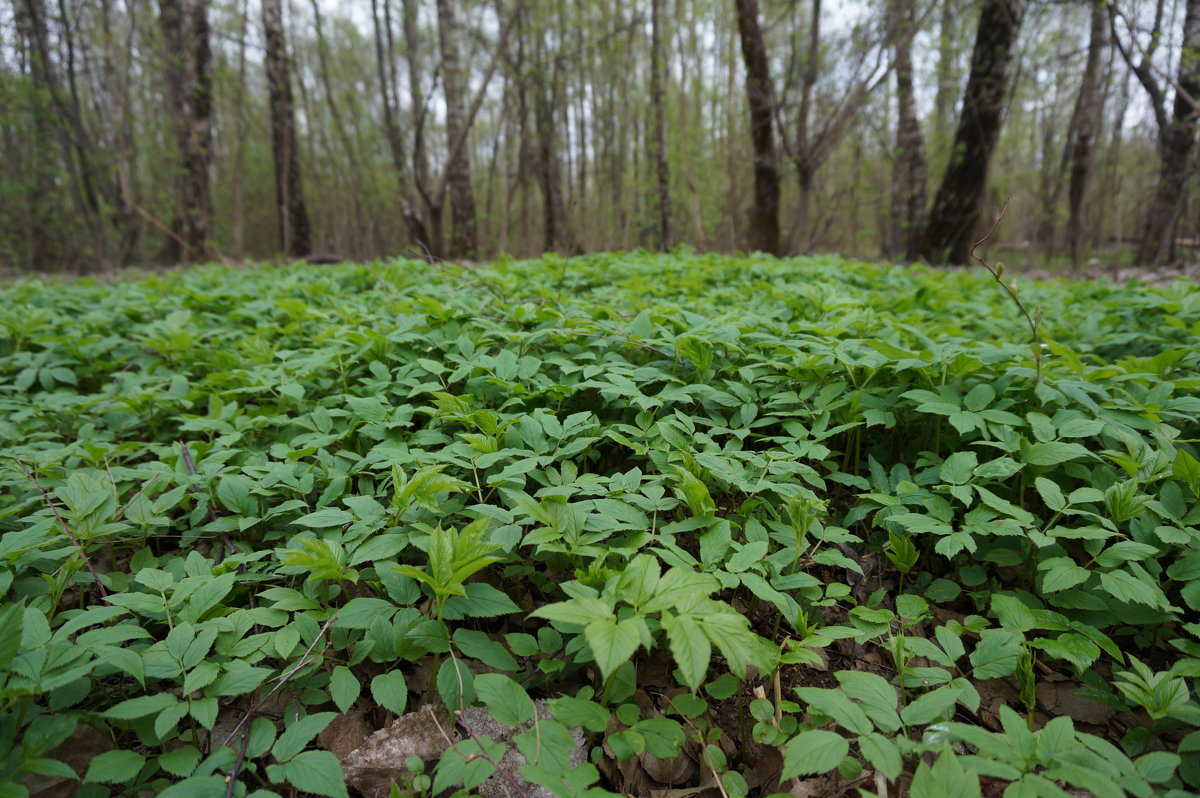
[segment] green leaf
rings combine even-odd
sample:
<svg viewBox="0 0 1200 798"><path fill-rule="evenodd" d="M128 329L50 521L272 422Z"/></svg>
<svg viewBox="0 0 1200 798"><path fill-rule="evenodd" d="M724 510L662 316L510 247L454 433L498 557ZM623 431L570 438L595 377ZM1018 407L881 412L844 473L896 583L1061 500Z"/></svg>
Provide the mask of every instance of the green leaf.
<svg viewBox="0 0 1200 798"><path fill-rule="evenodd" d="M785 746L783 763L780 778L784 780L803 775L811 775L827 773L837 767L849 752L849 743L845 738L833 732L821 730L805 731L791 739Z"/></svg>
<svg viewBox="0 0 1200 798"><path fill-rule="evenodd" d="M845 692L841 690L809 687L799 687L794 692L810 707L823 715L833 718L844 728L856 734L866 734L873 730L873 725L861 708L849 699Z"/></svg>
<svg viewBox="0 0 1200 798"><path fill-rule="evenodd" d="M1019 634L1005 629L985 629L980 634L980 641L970 656L970 661L974 669L972 675L977 679L997 678L1010 675L1015 672L1017 661L1021 646L1022 638Z"/></svg>
<svg viewBox="0 0 1200 798"><path fill-rule="evenodd" d="M0 607L0 674L7 670L20 645L23 631L23 618L25 609L22 605L13 603Z"/></svg>
<svg viewBox="0 0 1200 798"><path fill-rule="evenodd" d="M1038 477L1035 481L1035 486L1043 501L1050 510L1057 511L1062 510L1067 506L1067 502L1061 490L1057 484L1044 477Z"/></svg>
<svg viewBox="0 0 1200 798"><path fill-rule="evenodd" d="M1174 775L1182 760L1178 754L1162 751L1156 751L1144 755L1135 760L1135 765L1139 774L1149 782L1153 784L1162 784L1168 782Z"/></svg>
<svg viewBox="0 0 1200 798"><path fill-rule="evenodd" d="M267 678L275 672L269 668L251 667L238 659L226 665L227 670L220 675L205 691L206 696L220 697L244 695L253 691Z"/></svg>
<svg viewBox="0 0 1200 798"><path fill-rule="evenodd" d="M974 451L961 451L950 455L943 463L940 470L940 477L943 482L956 485L968 483L972 477L974 469L978 467L978 457Z"/></svg>
<svg viewBox="0 0 1200 798"><path fill-rule="evenodd" d="M857 701L863 710L879 729L888 732L897 731L902 724L896 710L898 699L897 689L881 676L867 671L843 670L835 673L836 678L849 697Z"/></svg>
<svg viewBox="0 0 1200 798"><path fill-rule="evenodd" d="M497 722L509 726L518 726L532 719L535 711L534 703L523 688L512 679L502 674L482 674L475 677L475 688L480 699Z"/></svg>
<svg viewBox="0 0 1200 798"><path fill-rule="evenodd" d="M282 765L268 766L269 778L276 780L279 774L289 783L306 793L333 798L348 798L343 772L339 760L332 752L315 750L304 752Z"/></svg>
<svg viewBox="0 0 1200 798"><path fill-rule="evenodd" d="M340 527L354 521L354 515L348 511L327 507L293 520L291 523L312 528L327 528Z"/></svg>
<svg viewBox="0 0 1200 798"><path fill-rule="evenodd" d="M613 607L598 599L581 597L562 602L542 606L530 613L529 617L543 618L547 620L581 625L586 625L598 619L612 619L614 614Z"/></svg>
<svg viewBox="0 0 1200 798"><path fill-rule="evenodd" d="M898 746L890 739L876 732L858 738L859 750L870 765L885 775L890 781L894 781L903 770L903 760Z"/></svg>
<svg viewBox="0 0 1200 798"><path fill-rule="evenodd" d="M338 628L355 629L368 629L376 618L390 619L398 610L397 606L389 601L383 599L366 597L355 597L338 610L337 617L334 626Z"/></svg>
<svg viewBox="0 0 1200 798"><path fill-rule="evenodd" d="M1122 601L1163 609L1168 609L1169 603L1161 590L1150 580L1144 580L1125 570L1116 570L1106 573L1101 573L1099 578L1102 587L1115 598Z"/></svg>
<svg viewBox="0 0 1200 798"><path fill-rule="evenodd" d="M593 732L598 733L606 731L611 720L611 711L592 701L578 698L565 697L551 700L548 705L552 716L569 727L578 727Z"/></svg>
<svg viewBox="0 0 1200 798"><path fill-rule="evenodd" d="M666 613L662 617L662 624L667 633L669 646L682 675L684 685L693 690L697 690L707 673L711 655L711 645L700 626L692 619L685 616L679 617Z"/></svg>
<svg viewBox="0 0 1200 798"><path fill-rule="evenodd" d="M437 675L437 688L444 704L449 710L454 711L460 710L473 703L476 699L476 694L474 686L474 674L469 670L464 662L456 657L449 657L439 668Z"/></svg>
<svg viewBox="0 0 1200 798"><path fill-rule="evenodd" d="M200 751L193 745L186 745L159 756L157 760L159 767L165 771L179 778L186 778L194 772L202 756Z"/></svg>
<svg viewBox="0 0 1200 798"><path fill-rule="evenodd" d="M252 496L251 492L255 485L253 481L239 473L222 477L218 483L217 492L217 497L229 512L236 515L251 516L258 516L257 500Z"/></svg>
<svg viewBox="0 0 1200 798"><path fill-rule="evenodd" d="M204 776L194 776L169 786L157 794L157 798L209 798L223 795L227 785L223 776L219 775L208 775Z"/></svg>
<svg viewBox="0 0 1200 798"><path fill-rule="evenodd" d="M346 713L357 699L360 694L361 688L360 682L346 666L339 665L334 668L331 674L329 686L330 696L341 712Z"/></svg>
<svg viewBox="0 0 1200 798"><path fill-rule="evenodd" d="M1021 461L1027 464L1037 466L1051 466L1070 461L1085 458L1092 456L1088 449L1079 444L1058 441L1034 444L1024 448L1020 454Z"/></svg>
<svg viewBox="0 0 1200 798"><path fill-rule="evenodd" d="M397 715L403 715L407 706L408 690L403 673L396 669L373 678L370 687L372 696L378 704Z"/></svg>
<svg viewBox="0 0 1200 798"><path fill-rule="evenodd" d="M293 758L306 747L308 743L327 727L338 714L333 712L323 712L310 715L290 723L280 735L272 748L272 754L279 762L285 762Z"/></svg>
<svg viewBox="0 0 1200 798"><path fill-rule="evenodd" d="M585 637L599 667L603 679L607 680L617 667L631 658L640 645L643 636L642 631L645 627L644 621L637 617L618 621L609 617L591 621L585 628Z"/></svg>
<svg viewBox="0 0 1200 798"><path fill-rule="evenodd" d="M954 706L959 698L960 692L958 688L950 685L938 688L919 697L904 707L900 714L902 720L908 725L923 725L947 719L952 715Z"/></svg>
<svg viewBox="0 0 1200 798"><path fill-rule="evenodd" d="M1037 622L1031 610L1015 597L998 593L992 594L991 609L1003 628L1020 633L1028 631L1036 627Z"/></svg>
<svg viewBox="0 0 1200 798"><path fill-rule="evenodd" d="M145 762L145 757L137 752L123 750L115 750L100 754L91 760L86 774L83 780L86 783L97 782L113 784L122 784L130 781L137 776Z"/></svg>
<svg viewBox="0 0 1200 798"><path fill-rule="evenodd" d="M103 713L105 717L118 720L134 720L161 712L180 703L176 697L168 693L160 693L154 695L137 697L120 702Z"/></svg>
<svg viewBox="0 0 1200 798"><path fill-rule="evenodd" d="M502 644L493 640L484 632L460 628L454 632L453 640L462 655L478 660L491 667L504 671L514 671L518 669L517 662Z"/></svg>
<svg viewBox="0 0 1200 798"><path fill-rule="evenodd" d="M922 760L914 775L910 791L912 795L933 798L979 798L981 792L978 778L974 771L964 769L951 751L943 751L932 767Z"/></svg>
<svg viewBox="0 0 1200 798"><path fill-rule="evenodd" d="M1176 452L1172 468L1172 475L1177 479L1185 483L1194 495L1200 498L1200 461L1180 447Z"/></svg>

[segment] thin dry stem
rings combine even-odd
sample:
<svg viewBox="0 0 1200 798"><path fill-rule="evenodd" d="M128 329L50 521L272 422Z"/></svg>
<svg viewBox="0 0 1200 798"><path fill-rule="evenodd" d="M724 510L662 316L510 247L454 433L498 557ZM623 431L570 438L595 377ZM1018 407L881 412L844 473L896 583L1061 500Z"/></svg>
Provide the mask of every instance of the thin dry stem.
<svg viewBox="0 0 1200 798"><path fill-rule="evenodd" d="M14 457L14 461L25 476L33 483L47 505L72 544L79 551L82 561L92 576L99 593L103 597L107 597L108 593L97 572L88 558L84 548L68 525L48 494L32 472L26 468L24 462Z"/></svg>
<svg viewBox="0 0 1200 798"><path fill-rule="evenodd" d="M1042 377L1041 367L1042 349L1042 344L1039 331L1040 323L1040 314L1037 309L1031 314L1014 288L1003 280L1002 268L995 268L984 258L976 254L976 249L981 245L987 242L996 232L1008 209L1007 202L1002 208L992 227L985 236L974 243L971 249L971 257L983 266L1009 296L1024 317L1031 331L1031 339L1035 364L1036 380L1041 383Z"/></svg>

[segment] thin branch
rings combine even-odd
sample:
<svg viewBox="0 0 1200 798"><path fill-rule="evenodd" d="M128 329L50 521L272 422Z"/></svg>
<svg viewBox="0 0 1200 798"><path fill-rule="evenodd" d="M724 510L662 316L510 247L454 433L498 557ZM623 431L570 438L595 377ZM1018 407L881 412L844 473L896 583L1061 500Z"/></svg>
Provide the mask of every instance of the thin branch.
<svg viewBox="0 0 1200 798"><path fill-rule="evenodd" d="M523 798L529 798L528 792L522 784L511 777L488 753L484 745L476 736L465 718L464 713L460 710L455 710L456 721L466 732L472 741L474 741L481 751L479 755L493 766L498 774Z"/></svg>
<svg viewBox="0 0 1200 798"><path fill-rule="evenodd" d="M1025 318L1031 331L1031 338L1037 382L1041 382L1042 378L1041 366L1042 344L1039 333L1041 314L1038 308L1031 314L1020 298L1015 286L1015 281L1010 285L1003 280L1003 264L999 262L995 268L983 257L976 255L976 249L990 239L998 228L1008 209L1008 203L1005 203L991 228L984 237L975 242L971 249L970 256L987 269L994 279L1010 297Z"/></svg>
<svg viewBox="0 0 1200 798"><path fill-rule="evenodd" d="M108 593L101 580L100 576L91 563L87 556L86 551L66 522L48 494L32 472L26 469L25 464L19 458L13 458L21 472L33 483L47 505L50 509L70 541L79 552L83 562L92 576L99 592L102 597L107 597Z"/></svg>
<svg viewBox="0 0 1200 798"><path fill-rule="evenodd" d="M308 647L295 665L278 677L276 686L247 710L239 721L223 740L220 747L225 747L237 734L249 719L272 697L281 690L286 683L302 668L311 663L307 661L309 656L330 626L338 617L334 613L320 628L312 643Z"/></svg>
<svg viewBox="0 0 1200 798"><path fill-rule="evenodd" d="M185 442L179 441L182 458L190 476L194 478L198 476L189 448ZM236 547L226 533L218 532L227 554L231 555L236 553ZM219 517L210 495L208 500L210 520L215 523ZM193 478L192 485L192 495L202 498L202 494L198 485Z"/></svg>

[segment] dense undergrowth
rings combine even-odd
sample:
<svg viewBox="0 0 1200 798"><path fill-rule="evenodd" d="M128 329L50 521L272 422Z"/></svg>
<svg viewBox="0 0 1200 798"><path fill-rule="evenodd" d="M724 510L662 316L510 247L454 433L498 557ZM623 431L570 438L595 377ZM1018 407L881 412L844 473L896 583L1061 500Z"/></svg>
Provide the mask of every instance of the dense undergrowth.
<svg viewBox="0 0 1200 798"><path fill-rule="evenodd" d="M379 785L352 783L363 794L429 795L480 786L511 746L533 764L503 764L507 794L610 795L872 794L934 796L1192 795L1200 791L1200 461L1200 290L1187 283L1164 289L1059 282L1024 286L1021 297L1042 309L1042 380L1037 380L1024 321L985 273L927 273L844 262L629 254L463 268L408 262L237 271L217 266L141 281L9 284L0 297L0 797L77 788L80 795L347 795L342 767L353 755L330 742L333 728L376 730L421 707L481 707L501 726L537 721L507 743L442 711L440 756L408 759Z"/></svg>

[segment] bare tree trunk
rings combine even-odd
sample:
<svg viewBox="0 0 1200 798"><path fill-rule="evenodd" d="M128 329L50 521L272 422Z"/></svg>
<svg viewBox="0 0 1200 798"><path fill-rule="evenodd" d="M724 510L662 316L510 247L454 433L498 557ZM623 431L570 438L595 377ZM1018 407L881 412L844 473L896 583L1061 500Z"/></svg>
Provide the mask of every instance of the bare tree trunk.
<svg viewBox="0 0 1200 798"><path fill-rule="evenodd" d="M746 69L746 89L750 114L750 130L754 156L754 196L750 219L750 248L772 254L780 254L779 206L780 202L780 175L773 120L774 110L773 91L765 45L759 19L757 0L734 0L742 53Z"/></svg>
<svg viewBox="0 0 1200 798"><path fill-rule="evenodd" d="M409 194L409 182L405 143L397 118L398 111L395 100L396 92L394 70L389 70L390 56L385 54L385 33L381 28L377 0L372 0L371 4L376 52L376 60L382 96L384 125L397 183L397 196L401 214L412 243L425 253L439 257L443 254L439 242L432 241L425 225L414 207ZM389 19L386 37L390 46L390 13L384 16Z"/></svg>
<svg viewBox="0 0 1200 798"><path fill-rule="evenodd" d="M664 67L662 27L662 10L663 0L651 0L651 34L650 99L652 111L652 130L650 143L656 168L659 212L658 248L665 252L671 245L670 186L666 136L664 88Z"/></svg>
<svg viewBox="0 0 1200 798"><path fill-rule="evenodd" d="M941 0L941 14L939 22L938 59L936 70L936 86L934 120L935 129L949 132L954 120L954 107L959 89L960 78L957 60L959 52L956 41L958 35L957 16L958 10L956 0Z"/></svg>
<svg viewBox="0 0 1200 798"><path fill-rule="evenodd" d="M281 245L288 256L301 257L311 252L311 237L308 214L302 191L300 166L295 129L294 106L287 49L282 14L282 0L261 0L265 43L265 60L269 97L272 147L275 171L276 201L279 218Z"/></svg>
<svg viewBox="0 0 1200 798"><path fill-rule="evenodd" d="M38 91L30 93L32 132L27 141L30 157L30 185L25 216L27 245L24 255L24 265L33 271L48 271L53 266L54 254L51 244L57 240L51 233L50 222L57 212L53 195L56 182L56 166L53 150L54 139L62 138L48 96L53 89L53 74L43 58L37 39L43 34L38 29L44 19L44 8L38 3L25 0L13 0L14 17L18 34L28 47L27 67L31 84Z"/></svg>
<svg viewBox="0 0 1200 798"><path fill-rule="evenodd" d="M238 79L234 106L236 139L235 144L233 182L233 257L240 260L245 255L245 193L244 188L246 117L245 110L246 80L246 38L249 14L249 0L243 0L241 5L238 38Z"/></svg>
<svg viewBox="0 0 1200 798"><path fill-rule="evenodd" d="M897 17L898 34L894 51L896 80L897 110L896 149L893 177L892 214L893 234L891 251L911 260L916 258L925 212L927 171L922 133L915 105L910 29L915 25L913 0L895 0L893 10Z"/></svg>
<svg viewBox="0 0 1200 798"><path fill-rule="evenodd" d="M797 134L794 158L797 171L799 194L798 223L801 251L810 253L813 243L813 232L811 220L811 197L814 178L819 165L810 137L810 127L813 93L819 73L820 53L820 40L821 0L810 0L810 16L808 45L801 84L801 97L797 123Z"/></svg>
<svg viewBox="0 0 1200 798"><path fill-rule="evenodd" d="M92 258L108 266L107 247L102 221L100 197L94 185L97 175L92 140L83 123L78 94L74 80L74 48L73 35L64 9L60 4L67 61L65 70L70 94L66 97L51 55L46 10L43 0L13 0L16 28L28 45L33 85L47 97L55 112L38 113L36 125L39 136L46 133L46 140L57 138L62 151L66 180L72 199L88 232ZM39 171L38 178L48 181L38 188L43 197L48 197L56 178L48 149L41 154L40 167L50 167L48 172ZM48 249L34 242L32 254L44 262ZM51 218L35 221L34 227L49 231ZM85 261L73 257L76 267L82 267ZM55 211L47 205L50 214Z"/></svg>
<svg viewBox="0 0 1200 798"><path fill-rule="evenodd" d="M1100 68L1104 50L1108 48L1108 23L1103 0L1091 0L1089 47L1076 104L1073 111L1064 152L1064 170L1069 176L1068 198L1069 214L1066 229L1066 235L1072 266L1076 270L1080 268L1083 251L1084 216L1084 201L1093 159L1093 150L1099 127L1102 103L1100 97Z"/></svg>
<svg viewBox="0 0 1200 798"><path fill-rule="evenodd" d="M1135 262L1145 265L1158 265L1174 259L1174 232L1181 210L1192 167L1191 158L1195 143L1197 102L1200 97L1200 0L1187 0L1172 116L1160 133L1161 165L1156 191L1147 212L1141 241Z"/></svg>
<svg viewBox="0 0 1200 798"><path fill-rule="evenodd" d="M160 24L166 49L166 79L172 116L175 124L179 161L176 189L179 206L180 239L187 251L178 254L188 261L195 262L210 258L213 250L212 207L209 176L212 145L212 89L210 31L207 14L207 0L160 0Z"/></svg>
<svg viewBox="0 0 1200 798"><path fill-rule="evenodd" d="M555 112L560 106L560 54L555 53L551 67L543 52L544 32L538 32L534 75L534 81L537 94L534 116L537 144L536 172L543 198L543 251L555 251L561 253L571 253L574 248L569 221L566 216L558 151Z"/></svg>
<svg viewBox="0 0 1200 798"><path fill-rule="evenodd" d="M975 240L978 219L984 196L990 161L1000 132L1009 86L1009 67L1024 8L1024 0L984 0L962 109L952 148L952 157L937 194L919 252L920 256L933 263L966 263Z"/></svg>
<svg viewBox="0 0 1200 798"><path fill-rule="evenodd" d="M442 62L442 77L446 110L446 126L450 152L446 170L451 209L452 225L449 252L453 257L474 258L478 248L475 205L471 181L469 149L461 145L455 153L455 143L466 134L467 125L465 101L464 77L458 48L459 28L453 0L437 0L438 31Z"/></svg>

